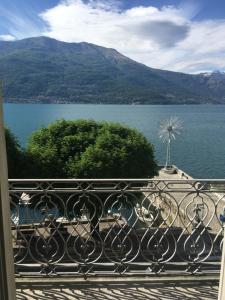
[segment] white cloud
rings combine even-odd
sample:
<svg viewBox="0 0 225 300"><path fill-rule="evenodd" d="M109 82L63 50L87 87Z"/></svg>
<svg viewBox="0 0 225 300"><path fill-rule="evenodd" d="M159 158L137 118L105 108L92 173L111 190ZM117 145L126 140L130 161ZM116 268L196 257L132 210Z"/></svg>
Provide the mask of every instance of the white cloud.
<svg viewBox="0 0 225 300"><path fill-rule="evenodd" d="M54 7L43 12L40 17L48 24L48 30L43 33L44 35L68 42L80 42L84 41L107 47L115 48L120 52L129 57L152 67L187 72L195 72L203 70L218 69L225 69L225 20L211 20L199 22L192 21L192 17L197 14L199 8L195 5L186 7L163 7L160 9L151 6L147 7L140 6L125 10L121 10L118 1L98 1L92 0L88 2L80 0L64 0Z"/></svg>
<svg viewBox="0 0 225 300"><path fill-rule="evenodd" d="M0 40L3 41L13 41L17 39L12 35L8 34L7 34L5 35L0 35Z"/></svg>

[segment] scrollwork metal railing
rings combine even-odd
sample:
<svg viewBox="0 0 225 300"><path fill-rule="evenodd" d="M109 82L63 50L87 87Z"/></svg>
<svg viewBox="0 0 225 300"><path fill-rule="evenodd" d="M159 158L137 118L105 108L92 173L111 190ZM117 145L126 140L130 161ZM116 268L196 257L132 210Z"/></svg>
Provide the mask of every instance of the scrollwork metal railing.
<svg viewBox="0 0 225 300"><path fill-rule="evenodd" d="M223 224L225 220L225 181L207 180L151 180L147 179L135 180L9 180L11 210L13 247L15 263L15 271L17 275L29 274L58 276L68 274L83 276L101 274L139 274L152 275L158 273L211 273L219 272L223 237Z"/></svg>

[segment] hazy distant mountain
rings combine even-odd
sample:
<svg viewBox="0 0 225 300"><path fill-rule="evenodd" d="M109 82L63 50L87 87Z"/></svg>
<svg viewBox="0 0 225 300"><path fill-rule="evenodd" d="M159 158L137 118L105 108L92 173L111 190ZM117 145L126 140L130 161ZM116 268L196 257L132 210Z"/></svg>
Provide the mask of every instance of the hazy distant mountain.
<svg viewBox="0 0 225 300"><path fill-rule="evenodd" d="M203 81L204 85L206 85L208 89L213 92L214 95L220 97L224 99L225 93L225 72L215 71L213 72L202 73L198 75L202 83ZM224 102L225 104L225 101Z"/></svg>
<svg viewBox="0 0 225 300"><path fill-rule="evenodd" d="M192 75L155 69L136 62L126 57L115 50L102 47L87 43L67 43L44 37L36 37L12 42L0 41L0 77L4 82L4 97L7 101L20 102L32 102L55 103L59 102L78 103L119 103L168 104L184 104L191 103L195 104L208 103L225 103L225 74L217 72Z"/></svg>

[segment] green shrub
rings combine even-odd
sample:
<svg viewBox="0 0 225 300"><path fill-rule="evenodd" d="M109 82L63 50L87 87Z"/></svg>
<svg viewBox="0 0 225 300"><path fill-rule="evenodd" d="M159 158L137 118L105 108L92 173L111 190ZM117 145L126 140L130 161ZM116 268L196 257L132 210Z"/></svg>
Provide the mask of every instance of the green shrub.
<svg viewBox="0 0 225 300"><path fill-rule="evenodd" d="M27 154L32 158L35 163L37 174L34 175L39 178L140 178L151 177L157 174L157 165L155 161L153 147L142 134L135 130L116 123L98 122L90 120L84 120L70 121L60 120L52 124L33 133L28 143Z"/></svg>

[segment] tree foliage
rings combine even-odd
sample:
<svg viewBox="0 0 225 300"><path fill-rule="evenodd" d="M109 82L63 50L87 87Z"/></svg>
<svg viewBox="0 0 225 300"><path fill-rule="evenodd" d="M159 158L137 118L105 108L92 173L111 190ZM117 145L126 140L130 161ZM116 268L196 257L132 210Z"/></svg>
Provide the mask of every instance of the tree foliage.
<svg viewBox="0 0 225 300"><path fill-rule="evenodd" d="M23 152L16 138L11 131L7 128L5 130L6 146L8 165L8 174L9 178L18 178L22 171L21 169L22 167L22 161L24 157Z"/></svg>
<svg viewBox="0 0 225 300"><path fill-rule="evenodd" d="M151 177L157 174L157 165L155 161L153 147L142 134L135 130L116 123L98 122L90 120L84 120L70 121L60 120L52 124L33 133L28 144L28 153L36 163L36 168L37 174L34 174L35 177L44 178L140 178Z"/></svg>

